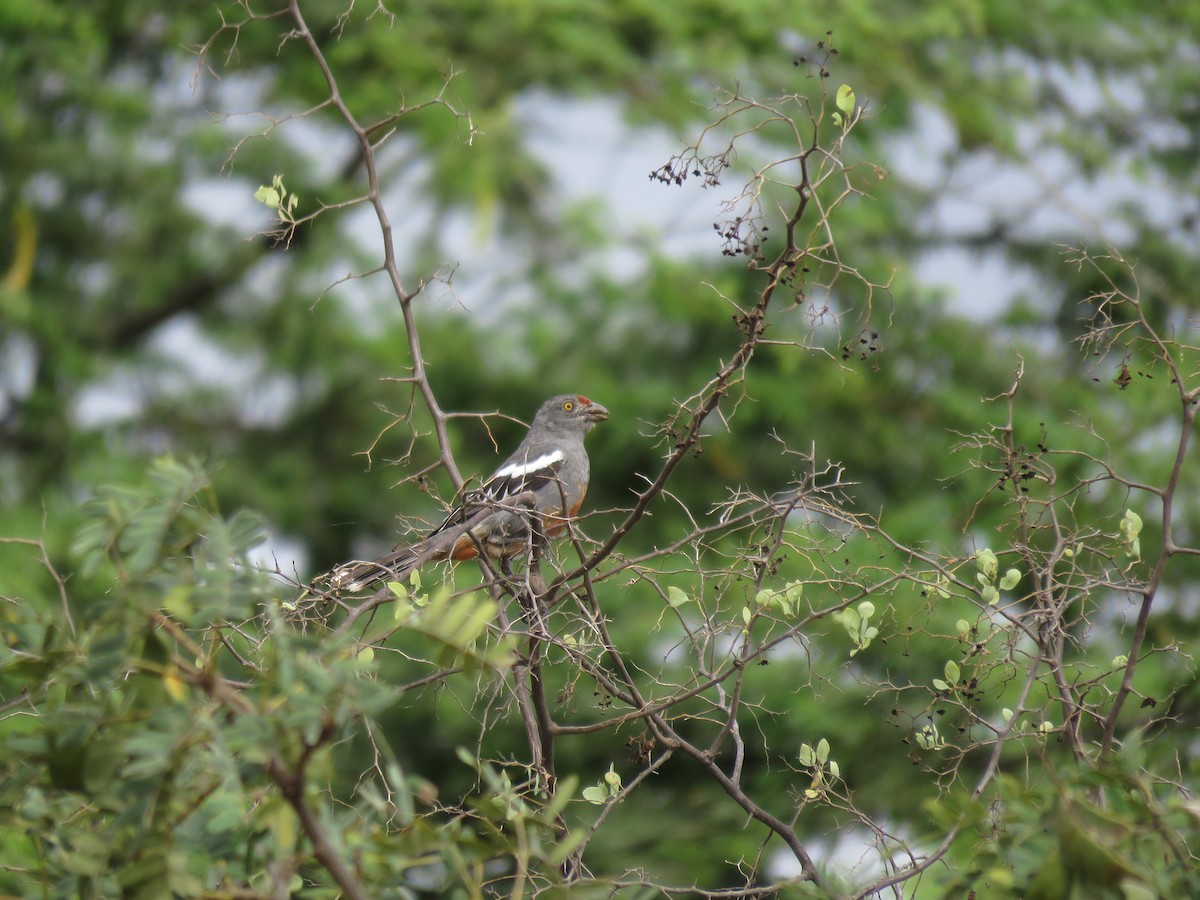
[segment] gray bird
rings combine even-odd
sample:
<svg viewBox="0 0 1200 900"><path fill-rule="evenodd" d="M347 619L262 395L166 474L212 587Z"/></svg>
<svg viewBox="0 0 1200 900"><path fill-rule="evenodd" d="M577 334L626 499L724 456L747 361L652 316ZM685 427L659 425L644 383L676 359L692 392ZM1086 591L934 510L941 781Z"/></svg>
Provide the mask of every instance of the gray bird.
<svg viewBox="0 0 1200 900"><path fill-rule="evenodd" d="M436 529L416 543L399 547L374 562L353 561L337 568L326 578L332 590L355 592L383 579L402 581L415 569L430 561L474 559L481 550L493 559L502 562L528 552L538 526L546 538L559 534L579 511L588 489L590 467L583 437L599 422L608 418L608 409L584 396L574 394L552 397L542 404L520 445L480 487L466 492L461 502Z"/></svg>

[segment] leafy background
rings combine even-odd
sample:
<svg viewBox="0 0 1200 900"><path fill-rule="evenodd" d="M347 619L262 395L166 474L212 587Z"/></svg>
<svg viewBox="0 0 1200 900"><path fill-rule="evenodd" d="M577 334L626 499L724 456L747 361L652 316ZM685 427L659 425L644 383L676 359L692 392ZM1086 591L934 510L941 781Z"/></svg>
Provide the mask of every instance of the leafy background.
<svg viewBox="0 0 1200 900"><path fill-rule="evenodd" d="M845 466L854 509L878 515L897 540L964 556L991 542L1005 512L962 437L987 431L1019 360L1026 374L1013 428L1025 446L1080 447L1155 484L1170 470L1171 391L1160 365L1081 352L1083 298L1126 274L1123 265L1071 265L1059 242L1116 250L1133 263L1148 323L1181 341L1196 332L1200 12L1186 5L849 1L834 8L793 2L454 3L302 4L350 106L369 121L440 95L448 102L403 116L378 158L405 276L429 284L415 305L431 382L444 409L527 417L548 392L581 390L610 406L614 419L593 435L589 533L602 537L665 453L655 430L738 342L718 293L745 304L758 288L743 260L721 257L717 205L745 172L779 152L779 136L765 131L719 188L663 185L648 176L700 132L721 86L765 96L802 90L825 44L836 48L831 82L853 84L866 114L846 150L886 175L837 212L842 259L879 285L863 351L841 358L844 339L796 309L776 319L737 409L671 484L680 506L665 504L631 536L626 553L660 545L686 527L677 510L709 511L737 488L770 494L790 483L797 464L771 435ZM310 721L301 707L196 752L155 740L198 708L177 702L157 610L202 627L211 613L245 621L274 588L241 567L217 585L197 573L249 551L263 528L280 567L303 578L392 544L404 514L436 518L434 497L399 480L436 455L419 402L414 407L403 322L383 277L343 278L377 265L379 235L360 205L332 209L278 243L254 191L282 172L304 215L363 194L357 147L324 110L299 118L327 97L321 74L267 6L249 25L241 5L20 1L0 9L0 271L0 494L4 510L0 618L8 646L0 674L6 813L24 825L0 843L0 884L15 895L46 872L30 834L43 822L72 864L58 887L117 868L92 830L65 828L73 790L129 822L159 815L177 843L211 859L295 829L277 796L234 840L211 821L245 822L262 794L238 767ZM857 803L914 840L934 829L946 798L913 747L914 706L871 686L941 678L945 656L928 638L951 633L960 614L913 590L879 605L882 640L845 670L845 629L826 621L807 637L813 668L786 654L748 677L769 701L753 719L766 748L829 741ZM396 705L385 687L415 677L399 654L381 659L378 683L328 675L363 663L282 627L272 633L261 696L301 682L340 725L370 709L404 769L453 797L485 778L454 755L479 741L480 714L453 690ZM762 839L698 772L681 763L617 807L588 849L591 869L606 876L643 866L662 882L737 885L736 860L754 855ZM1145 735L1130 766L1194 787L1196 561L1175 560L1150 630L1153 647L1177 647L1140 668L1141 691L1165 704L1173 727ZM606 592L604 607L630 656L669 673L657 607L633 588ZM1010 855L1017 882L1038 870L1035 835L1054 786L1015 765ZM516 420L453 419L454 452L464 474L485 472L522 431ZM861 881L864 834L831 811L814 810L805 826L829 869ZM610 766L636 772L621 733L562 742L558 766L592 784ZM169 768L221 773L201 826L147 791ZM1120 651L1134 613L1120 597L1080 638L1098 665ZM1127 498L1102 489L1079 495L1074 515L1114 532ZM784 796L798 777L763 758L747 760L750 783L764 796ZM520 758L520 723L488 718L487 756ZM330 782L371 765L372 745L360 734L340 748L355 766L317 760ZM991 852L957 845L950 874L921 882L932 895ZM164 664L120 690L112 677L132 656ZM19 703L29 684L44 686L46 734ZM1195 528L1195 490L1179 491L1180 522ZM552 667L552 692L567 698L576 673ZM1132 735L1153 713L1129 709L1123 724ZM205 589L170 599L181 581ZM94 555L119 544L121 563ZM569 703L603 704L583 689ZM828 353L795 352L809 338ZM390 427L411 409L413 429Z"/></svg>

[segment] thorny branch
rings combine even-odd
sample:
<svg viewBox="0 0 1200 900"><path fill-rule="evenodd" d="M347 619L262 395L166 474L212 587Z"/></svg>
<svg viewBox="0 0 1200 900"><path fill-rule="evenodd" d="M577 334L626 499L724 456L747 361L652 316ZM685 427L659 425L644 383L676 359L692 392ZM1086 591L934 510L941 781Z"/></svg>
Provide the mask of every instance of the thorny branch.
<svg viewBox="0 0 1200 900"><path fill-rule="evenodd" d="M1163 411L1162 429L1171 464L1161 485L1122 475L1105 457L1076 448L1053 449L1044 435L1032 452L1020 443L1014 425L1016 402L1025 372L1022 360L1010 390L992 401L1004 401L1007 421L963 443L963 447L980 453L976 464L996 475L996 490L1010 489L1012 555L1020 561L1030 586L1025 595L995 612L1007 616L1012 632L1034 640L1033 653L1025 655L1007 638L1007 657L989 666L993 672L1021 678L1021 687L1003 725L984 723L993 735L963 747L958 758L963 762L972 749L987 750L987 759L972 788L974 798L983 798L1002 768L1005 751L1011 744L1026 746L1030 736L1021 719L1030 710L1044 717L1040 733L1056 735L1081 766L1101 768L1119 747L1118 732L1131 726L1123 712L1134 690L1135 674L1152 654L1177 652L1172 646L1147 648L1148 622L1172 558L1192 551L1175 543L1180 485L1189 463L1200 394L1200 372L1186 369L1185 358L1194 363L1200 348L1160 337L1140 299L1132 269L1115 253L1100 258L1072 249L1070 262L1098 272L1109 288L1088 298L1093 314L1080 343L1101 362L1120 357L1116 387L1125 390L1129 360L1139 356L1144 367L1164 367L1176 397L1175 411ZM1129 509L1158 505L1161 534L1155 552L1144 559L1128 536L1078 525L1078 506L1087 495L1106 483L1120 486ZM1137 615L1123 651L1109 669L1081 678L1079 630L1090 627L1089 616L1122 595L1137 598ZM860 898L913 878L946 856L963 828L957 824L931 852L862 889ZM1101 265L1115 262L1135 286L1131 292L1119 287ZM1061 473L1083 458L1097 474L1072 480ZM1063 723L1051 724L1047 705L1051 700L1058 705ZM1109 676L1120 673L1119 685L1114 692L1103 687ZM1033 699L1035 687L1049 698L1041 704ZM945 698L972 715L971 709L956 698ZM1167 844L1174 846L1170 829L1162 829Z"/></svg>
<svg viewBox="0 0 1200 900"><path fill-rule="evenodd" d="M1176 499L1191 450L1200 386L1180 358L1180 348L1153 328L1137 295L1117 287L1091 298L1095 314L1084 342L1102 354L1140 352L1167 371L1177 392L1173 465L1161 486L1120 473L1103 452L1030 445L1017 426L1025 366L1020 362L1009 390L989 401L1002 406L1003 421L959 447L996 481L977 509L994 504L1002 491L1011 516L996 556L1022 576L1016 594L987 602L980 594L973 548L950 554L899 542L879 520L855 511L839 468L818 466L815 453L795 456L802 473L791 490L769 497L737 491L715 518L689 512L691 528L658 548L623 556L627 540L702 446L707 424L735 416L750 368L780 303L805 304L813 327L853 310L859 332L842 344L842 361L875 352L874 285L843 260L835 229L837 209L883 174L870 166L864 179L841 161L846 139L863 116L859 107L831 137L826 98L796 95L767 104L735 92L727 97L697 142L650 176L676 186L696 177L715 188L734 165L739 143L774 131L787 134L791 149L752 173L744 190L724 207L729 219L716 225L727 255L744 258L761 285L750 305L732 305L738 347L660 428L666 456L609 534L595 541L575 522L568 531L573 561L555 565L536 539L523 574L484 565L484 582L495 598L512 600L493 632L523 631L524 651L502 690L525 728L528 759L506 763L530 772L528 797L546 796L555 789L555 742L641 726L641 771L607 803L589 831L594 834L617 803L681 758L688 758L750 819L784 844L801 867L798 878L762 887L759 860L746 864L753 889L712 891L652 884L659 892L707 896L765 896L797 881L819 882L818 863L803 842L805 803L826 803L867 827L886 873L856 891L859 898L894 892L946 857L965 825L949 827L936 846L916 850L855 802L851 789L828 773L813 797L790 803L754 797L744 780L748 722L766 703L750 692L745 673L786 645L805 651L805 630L905 588L976 612L951 647L971 674L943 690L872 675L874 692L906 699L926 716L951 710L965 724L955 745L924 729L910 729L928 743L914 759L940 784L970 780L972 797L985 799L1011 756L1036 753L1036 742L1052 735L1082 764L1096 763L1116 750L1138 668L1149 655L1169 649L1148 646L1148 622L1172 557L1200 552L1177 543ZM382 264L406 325L412 374L405 377L430 412L440 454L420 474L444 467L457 491L464 483L451 454L447 422L426 367L413 300L398 269L375 154L411 106L365 127L348 107L325 53L303 17L300 0L288 0L292 39L301 41L324 77L329 98L308 112L331 109L355 136L382 242ZM670 653L688 656L687 674L647 670L613 638L597 591L620 581L649 588L680 637ZM1093 487L1108 484L1159 503L1160 545L1147 561L1124 558L1119 534L1078 525L1075 511ZM1084 676L1070 668L1088 617L1106 599L1119 595L1138 597L1138 612L1122 664ZM556 665L571 669L570 685L589 681L606 700L592 721L571 721L547 688L547 675ZM787 556L807 566L802 608L772 607L779 569ZM1006 720L978 704L983 684L1016 684ZM336 597L320 598L341 607L341 635L390 598L382 594L355 608ZM293 797L302 797L303 766L272 774L309 831L309 822ZM768 257L770 202L779 193L789 198L778 214L783 246ZM461 669L443 665L405 688L446 685ZM862 297L834 313L828 299L846 281L855 284ZM561 875L583 878L590 837L585 837ZM866 545L880 561L876 565L842 562L846 547ZM320 859L350 897L355 887L332 859ZM519 883L539 878L522 855L515 863ZM673 574L690 585L681 602L671 594ZM1066 474L1082 458L1095 474L1082 478ZM735 558L711 567L732 542L742 548ZM554 821L558 839L569 833L566 815ZM1119 671L1120 684L1109 692L1104 680ZM797 351L829 352L819 340ZM442 95L433 101L461 116ZM810 687L820 681L810 662ZM1082 253L1073 262L1096 265Z"/></svg>
<svg viewBox="0 0 1200 900"><path fill-rule="evenodd" d="M755 173L749 189L726 207L731 212L744 205L723 232L733 254L744 254L765 281L754 305L738 311L735 322L742 339L736 351L663 429L673 443L659 471L608 538L588 550L577 533L573 537L580 564L541 584L540 561L534 553L525 586L501 573L487 573L492 590L520 599L527 628L527 652L514 673L514 695L528 734L532 768L554 785L553 746L555 736L579 732L554 721L542 679L547 647L562 644L547 631L542 614L582 588L588 599L591 629L601 637L616 681L580 653L575 662L632 710L629 716L646 722L660 744L694 759L740 807L782 839L802 866L804 879L817 881L816 864L800 842L795 827L754 801L740 785L744 746L739 723L744 668L778 642L794 639L812 617L827 615L866 594L856 590L850 598L805 618L782 635L755 647L747 635L734 659L710 672L701 685L654 702L643 693L637 677L607 631L595 597L593 576L612 577L629 566L644 567L659 553L635 562L620 561L616 550L666 490L667 484L687 457L699 446L705 423L736 390L765 335L769 310L781 285L795 286L792 303L801 303L812 268L826 273L825 292L844 274L858 276L838 259L829 219L838 205L857 192L838 158L844 136L828 151L818 140L824 106L814 113L805 97L784 98L810 115L811 133L806 139L791 112L733 94L725 101L723 117L700 138L739 120L751 119L747 128L735 130L712 172L729 167L737 142L777 124L789 129L800 151ZM450 452L445 425L449 416L441 410L429 381L412 304L414 297L404 286L393 251L390 220L382 200L375 159L377 126L363 127L346 104L325 55L302 14L298 0L291 0L288 8L296 28L291 36L302 41L321 71L330 94L323 106L334 109L359 142L367 180L366 200L374 208L383 241L383 264L400 306L408 334L412 371L408 381L417 387L433 417L442 464L458 489L462 483ZM767 226L761 221L763 189L779 182L774 173L791 163L798 176L787 183L796 203L784 222L784 244L770 261L764 257ZM706 750L681 736L666 715L685 698L698 696L716 690L715 710L722 716ZM805 501L794 498L780 505L772 501L747 504L747 512L724 519L718 527L700 526L675 546L696 545L710 532L723 535L740 524L755 525L765 512L777 535L768 557L782 549L784 520ZM351 609L338 631L343 632L388 597L383 591L370 602ZM715 761L729 738L737 749L732 776ZM845 186L825 197L835 178ZM760 567L755 582L761 585L768 569ZM863 280L868 298L866 316L873 287ZM599 568L610 560L616 563L608 572ZM688 165L685 153L673 165ZM800 224L814 218L805 234ZM700 141L689 153L697 157Z"/></svg>

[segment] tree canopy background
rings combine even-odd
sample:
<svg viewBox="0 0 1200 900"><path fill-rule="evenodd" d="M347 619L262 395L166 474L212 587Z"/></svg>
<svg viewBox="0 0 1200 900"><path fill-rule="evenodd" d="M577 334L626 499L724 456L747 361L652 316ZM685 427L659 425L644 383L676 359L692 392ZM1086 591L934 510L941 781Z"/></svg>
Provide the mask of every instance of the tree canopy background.
<svg viewBox="0 0 1200 900"><path fill-rule="evenodd" d="M161 4L18 0L0 17L0 490L4 511L0 560L0 740L5 746L0 884L9 892L230 896L368 890L368 896L533 891L873 891L1026 896L1153 896L1194 889L1196 674L1197 467L1189 455L1195 415L1200 131L1200 9L1119 2L747 3L212 3L163 11ZM590 439L594 481L578 543L554 549L547 565L566 573L617 528L670 459L670 481L594 573L525 645L520 590L498 588L504 627L469 634L447 626L431 571L385 635L295 615L295 580L386 548L452 500L458 481L490 471L545 395L584 391L614 412ZM675 751L651 716L613 689L617 658L671 698L676 737L715 748L708 761ZM577 731L557 735L553 795L518 706L530 670L543 675L542 700ZM814 199L768 316L750 328L798 197ZM746 708L696 685L736 657ZM593 803L564 789L570 775L602 790L609 767L630 789ZM815 144L829 181L798 181L796 135ZM598 601L613 644L588 645L586 598ZM711 380L751 339L755 356L724 382ZM736 775L737 791L784 827L767 826L720 779ZM385 212L396 259L385 270L378 209ZM788 849L785 830L803 843L816 868ZM254 548L274 579L240 564ZM367 155L337 104L364 126ZM464 566L453 579L464 590L480 580Z"/></svg>

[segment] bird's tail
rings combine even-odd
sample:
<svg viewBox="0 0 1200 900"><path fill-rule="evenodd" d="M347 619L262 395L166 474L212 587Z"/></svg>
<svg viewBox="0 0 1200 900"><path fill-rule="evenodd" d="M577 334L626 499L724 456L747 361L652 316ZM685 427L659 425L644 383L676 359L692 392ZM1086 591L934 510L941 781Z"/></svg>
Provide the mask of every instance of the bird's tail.
<svg viewBox="0 0 1200 900"><path fill-rule="evenodd" d="M397 549L375 561L352 561L339 566L320 579L327 584L330 590L341 593L355 593L382 581L405 581L411 573L421 563L421 558L416 548L405 547Z"/></svg>
<svg viewBox="0 0 1200 900"><path fill-rule="evenodd" d="M317 580L336 593L354 593L382 581L406 581L412 572L429 562L441 561L452 557L456 548L472 528L493 512L492 507L482 507L466 517L455 512L432 533L415 544L399 547L377 560L368 562L357 560L344 563Z"/></svg>

